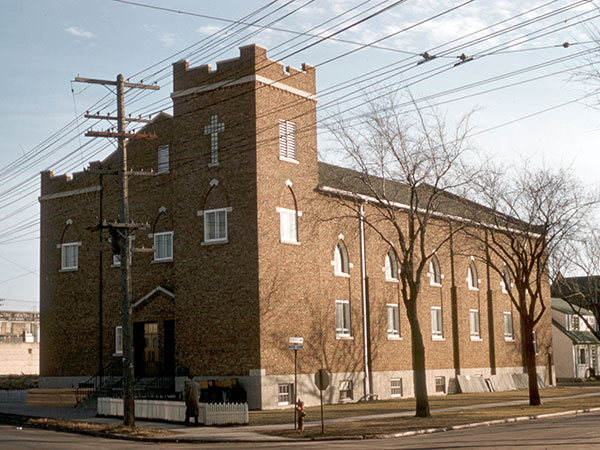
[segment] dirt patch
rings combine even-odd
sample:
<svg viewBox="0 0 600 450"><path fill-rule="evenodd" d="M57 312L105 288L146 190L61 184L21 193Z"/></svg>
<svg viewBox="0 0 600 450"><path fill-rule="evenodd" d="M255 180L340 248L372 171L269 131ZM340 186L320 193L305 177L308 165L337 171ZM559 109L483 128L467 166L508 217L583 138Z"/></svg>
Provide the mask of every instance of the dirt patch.
<svg viewBox="0 0 600 450"><path fill-rule="evenodd" d="M176 434L168 430L140 427L127 427L121 424L107 424L78 421L74 421L46 418L29 418L26 423L31 425L83 433L106 434L116 434L126 436L152 438L156 438L172 436Z"/></svg>
<svg viewBox="0 0 600 450"><path fill-rule="evenodd" d="M80 421L76 421L48 418L32 418L24 416L5 414L0 414L0 422L23 426L28 426L55 430L86 434L92 434L97 436L108 435L114 435L138 438L163 438L173 436L178 434L168 430L142 427L127 427L119 423L108 424Z"/></svg>

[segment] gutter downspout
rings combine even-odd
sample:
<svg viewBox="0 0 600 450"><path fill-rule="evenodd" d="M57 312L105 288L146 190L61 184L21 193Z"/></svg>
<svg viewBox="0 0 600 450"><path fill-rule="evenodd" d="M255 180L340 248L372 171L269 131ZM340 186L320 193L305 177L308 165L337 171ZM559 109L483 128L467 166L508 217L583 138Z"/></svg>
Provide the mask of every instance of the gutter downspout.
<svg viewBox="0 0 600 450"><path fill-rule="evenodd" d="M371 396L371 373L369 361L369 332L368 327L369 323L368 318L367 284L366 269L365 240L364 217L364 204L361 203L359 211L360 239L361 271L361 285L363 317L363 342L364 362L365 372L364 387L365 399L369 400Z"/></svg>

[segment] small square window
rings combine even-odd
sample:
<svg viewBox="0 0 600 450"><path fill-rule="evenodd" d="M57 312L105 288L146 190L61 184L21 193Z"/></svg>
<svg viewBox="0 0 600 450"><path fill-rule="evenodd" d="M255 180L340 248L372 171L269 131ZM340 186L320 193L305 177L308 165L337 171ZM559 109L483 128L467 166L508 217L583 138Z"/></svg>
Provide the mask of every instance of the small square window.
<svg viewBox="0 0 600 450"><path fill-rule="evenodd" d="M403 390L402 379L400 378L390 379L391 397L402 397L403 395Z"/></svg>
<svg viewBox="0 0 600 450"><path fill-rule="evenodd" d="M61 245L61 270L78 270L78 243L66 243Z"/></svg>
<svg viewBox="0 0 600 450"><path fill-rule="evenodd" d="M116 267L120 266L120 254L113 254L113 260L112 265ZM128 235L129 243L129 248L131 251L133 241L136 237L134 235L130 235L129 237ZM133 252L130 251L129 258L129 263L131 266L132 262Z"/></svg>
<svg viewBox="0 0 600 450"><path fill-rule="evenodd" d="M400 337L399 311L399 306L396 304L386 304L387 318L387 331L388 337L396 338Z"/></svg>
<svg viewBox="0 0 600 450"><path fill-rule="evenodd" d="M217 209L204 211L204 243L226 242L228 238L227 229L227 208Z"/></svg>
<svg viewBox="0 0 600 450"><path fill-rule="evenodd" d="M335 304L336 322L336 337L350 337L350 305L348 300L337 300Z"/></svg>
<svg viewBox="0 0 600 450"><path fill-rule="evenodd" d="M436 376L435 379L435 392L438 393L446 393L446 384L445 377L443 376Z"/></svg>
<svg viewBox="0 0 600 450"><path fill-rule="evenodd" d="M512 312L504 312L503 314L504 328L504 336L505 340L510 341L514 339L513 324L512 316Z"/></svg>
<svg viewBox="0 0 600 450"><path fill-rule="evenodd" d="M123 353L123 339L122 326L118 326L116 327L115 328L115 355L122 355Z"/></svg>
<svg viewBox="0 0 600 450"><path fill-rule="evenodd" d="M579 331L580 329L580 319L578 315L574 314L573 314L571 315L570 316L571 320L570 321L570 330L575 331Z"/></svg>
<svg viewBox="0 0 600 450"><path fill-rule="evenodd" d="M343 380L340 384L340 388L339 393L340 401L345 400L352 400L353 398L353 384L351 380Z"/></svg>
<svg viewBox="0 0 600 450"><path fill-rule="evenodd" d="M470 319L470 336L472 340L479 340L481 336L480 335L480 315L479 310L472 309L469 311Z"/></svg>
<svg viewBox="0 0 600 450"><path fill-rule="evenodd" d="M579 348L578 355L578 363L582 365L586 364L586 352L585 348Z"/></svg>
<svg viewBox="0 0 600 450"><path fill-rule="evenodd" d="M280 230L281 236L280 238L282 243L291 243L295 244L298 243L297 218L300 214L298 211L281 208L276 208L280 215Z"/></svg>
<svg viewBox="0 0 600 450"><path fill-rule="evenodd" d="M293 384L278 384L278 405L289 405L293 403L293 395L292 397L293 389Z"/></svg>
<svg viewBox="0 0 600 450"><path fill-rule="evenodd" d="M159 233L154 233L154 261L171 261L173 258L173 232L163 232Z"/></svg>
<svg viewBox="0 0 600 450"><path fill-rule="evenodd" d="M441 307L431 307L431 313L432 335L433 339L443 339L443 320L442 311Z"/></svg>

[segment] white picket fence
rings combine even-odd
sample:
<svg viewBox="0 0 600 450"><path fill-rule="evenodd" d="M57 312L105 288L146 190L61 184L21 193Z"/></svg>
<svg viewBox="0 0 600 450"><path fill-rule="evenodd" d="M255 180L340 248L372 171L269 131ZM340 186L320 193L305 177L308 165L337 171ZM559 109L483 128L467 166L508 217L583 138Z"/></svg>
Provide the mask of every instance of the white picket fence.
<svg viewBox="0 0 600 450"><path fill-rule="evenodd" d="M248 416L248 407L247 403L226 403L224 404L203 404L205 407L205 425L218 425L241 424L248 424L249 421Z"/></svg>
<svg viewBox="0 0 600 450"><path fill-rule="evenodd" d="M27 390L8 390L0 389L0 402L25 402L27 395Z"/></svg>
<svg viewBox="0 0 600 450"><path fill-rule="evenodd" d="M248 407L247 403L232 404L214 404L200 403L198 422L207 425L229 425L236 424L243 425L248 424ZM135 399L135 416L140 419L161 420L173 422L183 422L185 418L185 403L162 400L149 400ZM109 398L98 398L98 414L102 416L123 416L123 403L122 399Z"/></svg>

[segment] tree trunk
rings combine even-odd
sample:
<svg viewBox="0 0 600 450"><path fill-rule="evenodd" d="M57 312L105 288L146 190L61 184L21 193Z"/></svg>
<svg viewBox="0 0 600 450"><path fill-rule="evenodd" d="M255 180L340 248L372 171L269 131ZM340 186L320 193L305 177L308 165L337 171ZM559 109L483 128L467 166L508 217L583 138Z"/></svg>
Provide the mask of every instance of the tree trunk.
<svg viewBox="0 0 600 450"><path fill-rule="evenodd" d="M416 417L431 417L428 397L426 379L425 353L422 334L419 326L416 308L416 302L412 301L407 304L407 315L411 330L412 354L414 387L416 402Z"/></svg>
<svg viewBox="0 0 600 450"><path fill-rule="evenodd" d="M528 375L529 395L529 406L537 406L541 405L541 400L537 381L536 358L533 340L532 330L525 324L525 347L526 367Z"/></svg>

